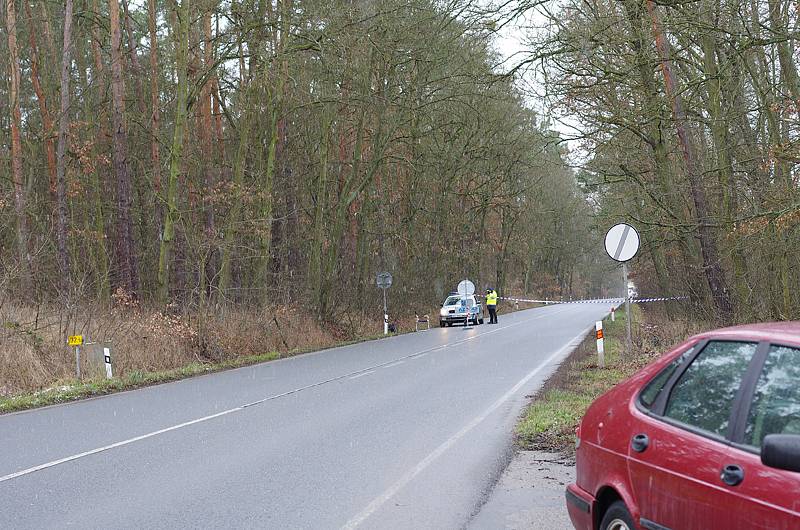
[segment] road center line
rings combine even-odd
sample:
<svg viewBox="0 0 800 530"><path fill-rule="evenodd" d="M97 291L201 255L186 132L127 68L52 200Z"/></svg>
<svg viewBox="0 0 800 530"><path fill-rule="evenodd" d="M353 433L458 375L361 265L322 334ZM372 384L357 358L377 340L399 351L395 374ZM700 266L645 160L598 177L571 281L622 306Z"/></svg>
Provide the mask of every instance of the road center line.
<svg viewBox="0 0 800 530"><path fill-rule="evenodd" d="M382 506L456 443L491 414L517 393L521 388L540 372L558 358L567 354L577 346L583 338L595 326L590 326L572 339L563 347L556 351L535 369L529 373L481 414L472 420L460 430L440 445L432 452L405 474L396 482L351 519L343 526L341 530L353 530L359 526Z"/></svg>
<svg viewBox="0 0 800 530"><path fill-rule="evenodd" d="M389 368L403 364L405 361L400 360L402 361L397 361L391 363L383 367L385 368Z"/></svg>
<svg viewBox="0 0 800 530"><path fill-rule="evenodd" d="M372 370L365 372L349 377L350 380L356 379L362 377L375 373L375 370Z"/></svg>
<svg viewBox="0 0 800 530"><path fill-rule="evenodd" d="M395 359L331 378L267 397L213 414L178 424L138 436L38 465L9 474L0 477L0 483L66 463L150 438L237 412L261 404L333 382L359 375L367 375L366 373L432 352L459 345L484 335L495 333L509 328L566 311L566 307L563 311L550 312L481 333L477 333L461 340L432 347Z"/></svg>

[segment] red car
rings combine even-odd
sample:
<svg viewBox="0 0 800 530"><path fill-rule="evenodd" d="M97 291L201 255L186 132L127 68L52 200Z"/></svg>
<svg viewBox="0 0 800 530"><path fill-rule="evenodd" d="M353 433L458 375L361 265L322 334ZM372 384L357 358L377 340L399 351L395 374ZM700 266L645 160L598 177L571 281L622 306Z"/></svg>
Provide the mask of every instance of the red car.
<svg viewBox="0 0 800 530"><path fill-rule="evenodd" d="M566 493L568 511L576 530L672 529L676 530L743 529L800 529L800 321L741 326L722 329L695 336L596 400L587 411L577 431L577 482L568 486Z"/></svg>

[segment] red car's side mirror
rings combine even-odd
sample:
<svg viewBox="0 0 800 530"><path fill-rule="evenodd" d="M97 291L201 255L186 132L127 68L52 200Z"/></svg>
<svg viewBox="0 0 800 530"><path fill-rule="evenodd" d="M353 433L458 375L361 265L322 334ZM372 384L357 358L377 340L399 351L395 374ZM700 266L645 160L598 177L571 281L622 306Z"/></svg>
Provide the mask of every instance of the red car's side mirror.
<svg viewBox="0 0 800 530"><path fill-rule="evenodd" d="M761 460L764 465L775 468L798 472L800 472L800 435L792 434L770 434L765 437L762 443L761 452Z"/></svg>

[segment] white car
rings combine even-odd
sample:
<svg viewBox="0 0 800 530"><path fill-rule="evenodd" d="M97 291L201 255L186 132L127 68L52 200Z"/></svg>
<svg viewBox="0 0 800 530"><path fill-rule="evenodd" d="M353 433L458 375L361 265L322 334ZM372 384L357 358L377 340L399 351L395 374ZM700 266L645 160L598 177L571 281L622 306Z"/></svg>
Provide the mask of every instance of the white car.
<svg viewBox="0 0 800 530"><path fill-rule="evenodd" d="M457 293L451 293L444 302L440 312L439 322L441 327L447 326L451 326L455 323L466 324L467 319L476 325L484 323L483 309L482 304L478 301L474 295L464 296Z"/></svg>

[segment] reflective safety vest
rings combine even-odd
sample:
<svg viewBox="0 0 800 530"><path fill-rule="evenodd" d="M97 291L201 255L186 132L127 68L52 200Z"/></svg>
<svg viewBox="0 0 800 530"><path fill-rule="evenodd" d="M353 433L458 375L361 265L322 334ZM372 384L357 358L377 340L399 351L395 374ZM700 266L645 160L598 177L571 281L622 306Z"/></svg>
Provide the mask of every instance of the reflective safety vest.
<svg viewBox="0 0 800 530"><path fill-rule="evenodd" d="M490 306L498 305L497 304L497 302L498 296L495 290L486 295L486 304Z"/></svg>

